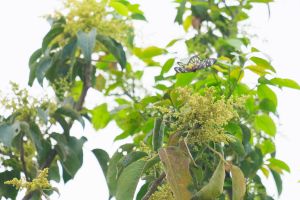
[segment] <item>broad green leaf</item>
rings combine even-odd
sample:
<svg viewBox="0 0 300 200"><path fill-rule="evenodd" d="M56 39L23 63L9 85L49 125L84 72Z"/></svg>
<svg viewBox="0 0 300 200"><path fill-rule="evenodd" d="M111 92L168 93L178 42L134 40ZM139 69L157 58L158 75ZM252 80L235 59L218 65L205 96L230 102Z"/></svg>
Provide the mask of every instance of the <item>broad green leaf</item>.
<svg viewBox="0 0 300 200"><path fill-rule="evenodd" d="M263 154L265 155L270 153L270 154L274 152L275 152L276 148L275 145L272 140L266 139L268 140L265 140L261 143L260 148Z"/></svg>
<svg viewBox="0 0 300 200"><path fill-rule="evenodd" d="M146 161L142 160L137 160L139 161L134 162L125 168L119 178L117 184L116 196L116 200L133 200L134 198L135 191L140 178L143 172Z"/></svg>
<svg viewBox="0 0 300 200"><path fill-rule="evenodd" d="M140 151L133 151L126 155L118 161L118 165L117 166L118 170L117 177L119 177L119 176L122 172L124 168L125 168L132 163L148 155L147 153Z"/></svg>
<svg viewBox="0 0 300 200"><path fill-rule="evenodd" d="M21 129L20 124L19 122L16 122L12 124L6 123L4 123L0 124L0 141L4 146L11 147L13 141L16 136L20 133Z"/></svg>
<svg viewBox="0 0 300 200"><path fill-rule="evenodd" d="M219 162L219 163L212 176L209 180L208 184L203 187L200 191L196 193L196 197L200 198L198 199L209 200L214 200L216 199L222 194L223 190L225 175L225 168L224 163L221 159Z"/></svg>
<svg viewBox="0 0 300 200"><path fill-rule="evenodd" d="M110 113L108 111L107 104L105 103L96 107L92 110L91 111L92 117L92 121L93 127L97 130L104 128L105 128L111 119Z"/></svg>
<svg viewBox="0 0 300 200"><path fill-rule="evenodd" d="M186 0L182 0L180 3L179 7L177 9L177 14L175 18L175 22L178 22L178 24L182 24L183 20L182 17L183 19L183 15L185 11L185 8Z"/></svg>
<svg viewBox="0 0 300 200"><path fill-rule="evenodd" d="M176 80L177 78L175 85L177 87L181 87L189 85L197 75L196 73L178 73L176 76Z"/></svg>
<svg viewBox="0 0 300 200"><path fill-rule="evenodd" d="M13 186L12 185L4 184L4 182L11 180L14 178L20 178L20 172L16 170L8 171L9 170L0 173L0 199L16 199L17 193L18 195L18 190Z"/></svg>
<svg viewBox="0 0 300 200"><path fill-rule="evenodd" d="M112 38L107 36L98 34L96 37L97 40L104 45L111 54L116 58L120 65L122 69L125 69L127 61L126 60L126 56L122 45Z"/></svg>
<svg viewBox="0 0 300 200"><path fill-rule="evenodd" d="M59 108L55 111L55 114L63 115L69 117L73 120L76 120L80 122L83 127L84 127L85 124L84 121L79 112L78 112L72 108L68 106L64 106Z"/></svg>
<svg viewBox="0 0 300 200"><path fill-rule="evenodd" d="M57 27L54 26L46 35L43 39L42 46L43 51L47 51L46 50L50 44L56 37L62 33L63 33L64 29L64 28L59 26Z"/></svg>
<svg viewBox="0 0 300 200"><path fill-rule="evenodd" d="M252 61L257 65L263 67L272 71L272 72L276 72L274 68L270 63L270 62L264 59L257 57L251 57L250 60Z"/></svg>
<svg viewBox="0 0 300 200"><path fill-rule="evenodd" d="M101 149L93 149L92 151L93 153L96 157L102 169L104 175L106 178L107 173L109 158L109 156L107 152Z"/></svg>
<svg viewBox="0 0 300 200"><path fill-rule="evenodd" d="M161 147L163 143L164 131L164 124L162 120L162 118L156 118L153 131L152 142L153 150L156 151Z"/></svg>
<svg viewBox="0 0 300 200"><path fill-rule="evenodd" d="M57 143L56 148L57 151L60 158L60 161L67 173L73 178L82 165L83 159L83 144L88 140L84 137L80 137L82 138L78 139L72 136L68 137L67 137L63 134L54 133L50 136L55 139Z"/></svg>
<svg viewBox="0 0 300 200"><path fill-rule="evenodd" d="M136 199L134 200L142 200L146 193L147 193L148 189L150 183L148 182L146 182L140 189L136 196Z"/></svg>
<svg viewBox="0 0 300 200"><path fill-rule="evenodd" d="M144 60L145 59L151 59L153 57L161 55L167 52L166 51L166 50L162 48L154 46L150 46L146 48L134 48L134 52L136 56L137 55L140 58Z"/></svg>
<svg viewBox="0 0 300 200"><path fill-rule="evenodd" d="M266 99L262 99L259 104L259 107L264 111L271 112L275 113L276 111L276 106L274 102L269 99L268 99L264 98Z"/></svg>
<svg viewBox="0 0 300 200"><path fill-rule="evenodd" d="M275 93L266 85L264 84L260 84L257 88L257 93L259 97L262 101L263 99L267 99L271 100L274 104L276 108L277 106L277 97Z"/></svg>
<svg viewBox="0 0 300 200"><path fill-rule="evenodd" d="M254 123L256 128L263 131L267 134L271 136L275 136L276 132L276 126L274 122L271 117L265 114L263 114L255 117L255 121Z"/></svg>
<svg viewBox="0 0 300 200"><path fill-rule="evenodd" d="M159 149L159 156L164 166L164 170L166 174L167 179L173 193L176 199L176 200L191 199L192 195L191 191L189 189L192 185L192 179L191 175L189 171L189 157L182 151L177 147L173 146L169 146L169 147Z"/></svg>
<svg viewBox="0 0 300 200"><path fill-rule="evenodd" d="M240 168L234 165L233 164L230 170L232 175L232 192L233 196L232 200L243 200L246 192L246 181L243 173Z"/></svg>
<svg viewBox="0 0 300 200"><path fill-rule="evenodd" d="M126 5L123 4L119 2L115 1L111 1L109 5L115 9L119 14L124 16L128 16L129 10Z"/></svg>
<svg viewBox="0 0 300 200"><path fill-rule="evenodd" d="M163 74L169 71L172 67L174 63L175 59L173 58L171 58L167 60L162 67L161 72L161 74Z"/></svg>
<svg viewBox="0 0 300 200"><path fill-rule="evenodd" d="M91 57L93 52L94 46L95 48L96 36L96 29L93 28L89 33L86 33L82 31L79 31L77 34L77 43L83 54L85 59L89 64L91 61Z"/></svg>
<svg viewBox="0 0 300 200"><path fill-rule="evenodd" d="M295 81L290 79L284 78L274 78L270 80L271 83L276 85L280 87L287 87L295 89L300 89L300 88L299 84Z"/></svg>
<svg viewBox="0 0 300 200"><path fill-rule="evenodd" d="M286 170L284 171L290 172L290 168L289 167L285 162L275 158L271 158L267 161L269 161L269 165L268 163L269 168L270 168L275 171L279 173L281 173L281 170Z"/></svg>
<svg viewBox="0 0 300 200"><path fill-rule="evenodd" d="M47 72L50 68L52 64L52 58L48 56L46 56L42 58L37 64L35 69L30 69L33 70L34 70L36 74L35 75L40 85L43 85L43 80ZM30 80L30 84L32 84L34 79L34 77L31 82Z"/></svg>
<svg viewBox="0 0 300 200"><path fill-rule="evenodd" d="M271 173L272 173L277 189L278 193L279 196L282 192L282 180L280 174L279 174L275 171L271 169Z"/></svg>
<svg viewBox="0 0 300 200"><path fill-rule="evenodd" d="M110 195L111 197L116 195L117 185L117 181L118 181L117 177L118 167L117 169L118 161L123 157L123 153L130 153L132 150L134 146L133 144L127 144L120 146L118 150L114 153L110 160L108 165L106 179L109 190Z"/></svg>
<svg viewBox="0 0 300 200"><path fill-rule="evenodd" d="M40 58L43 53L42 48L38 49L33 53L32 54L30 57L29 61L28 65L29 63L29 67L30 66L36 62L38 62L36 61Z"/></svg>

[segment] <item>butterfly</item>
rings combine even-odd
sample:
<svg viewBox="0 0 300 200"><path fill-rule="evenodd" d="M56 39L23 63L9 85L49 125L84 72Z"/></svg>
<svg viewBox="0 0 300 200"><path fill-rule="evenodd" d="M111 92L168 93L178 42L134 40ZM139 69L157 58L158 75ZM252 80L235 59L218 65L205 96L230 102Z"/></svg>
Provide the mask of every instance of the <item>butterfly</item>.
<svg viewBox="0 0 300 200"><path fill-rule="evenodd" d="M194 72L198 70L206 68L211 66L218 61L214 58L210 58L202 60L197 56L195 55L190 58L187 64L185 64L181 62L177 62L177 64L181 67L175 67L174 70L178 73Z"/></svg>

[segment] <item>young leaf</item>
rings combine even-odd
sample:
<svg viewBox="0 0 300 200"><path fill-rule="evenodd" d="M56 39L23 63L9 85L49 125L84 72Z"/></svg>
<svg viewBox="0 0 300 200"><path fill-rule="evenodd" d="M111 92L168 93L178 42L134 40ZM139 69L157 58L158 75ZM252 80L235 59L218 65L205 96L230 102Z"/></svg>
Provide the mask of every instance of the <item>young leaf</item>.
<svg viewBox="0 0 300 200"><path fill-rule="evenodd" d="M93 127L97 130L102 129L100 128L105 128L109 122L111 118L111 117L108 111L107 104L105 103L96 107L91 111L92 115L92 121Z"/></svg>
<svg viewBox="0 0 300 200"><path fill-rule="evenodd" d="M233 164L230 170L232 175L232 188L233 200L243 200L246 190L246 181L243 173L240 168L234 165Z"/></svg>
<svg viewBox="0 0 300 200"><path fill-rule="evenodd" d="M295 81L290 79L284 78L274 78L270 80L271 83L276 85L280 87L287 87L295 89L300 89L300 88L299 84Z"/></svg>
<svg viewBox="0 0 300 200"><path fill-rule="evenodd" d="M208 183L208 184L203 187L196 195L199 199L208 200L214 200L218 198L222 193L223 192L223 188L225 176L225 169L224 162L221 160L220 160L218 165Z"/></svg>
<svg viewBox="0 0 300 200"><path fill-rule="evenodd" d="M172 67L174 63L175 59L173 58L171 58L167 60L162 67L161 72L161 74L163 74L169 71Z"/></svg>
<svg viewBox="0 0 300 200"><path fill-rule="evenodd" d="M191 191L190 190L193 184L191 175L189 171L189 157L185 155L183 151L181 151L178 147L172 146L168 147L159 149L159 156L162 162L163 162L164 168L168 182L174 195L176 199L176 200L180 200L191 199L192 195Z"/></svg>

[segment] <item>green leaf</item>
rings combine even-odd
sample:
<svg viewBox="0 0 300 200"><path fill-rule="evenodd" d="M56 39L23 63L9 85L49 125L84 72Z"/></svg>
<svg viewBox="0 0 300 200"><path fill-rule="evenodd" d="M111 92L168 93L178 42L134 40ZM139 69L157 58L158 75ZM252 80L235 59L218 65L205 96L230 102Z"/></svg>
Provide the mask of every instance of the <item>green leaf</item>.
<svg viewBox="0 0 300 200"><path fill-rule="evenodd" d="M43 39L42 46L42 50L45 52L49 45L56 37L62 33L63 33L64 29L63 27L59 26L54 26L46 35Z"/></svg>
<svg viewBox="0 0 300 200"><path fill-rule="evenodd" d="M254 123L256 128L263 131L267 134L271 136L275 136L276 132L276 126L272 118L265 114L263 114L255 117L255 119Z"/></svg>
<svg viewBox="0 0 300 200"><path fill-rule="evenodd" d="M241 157L246 155L246 153L241 140L240 139L233 136L229 136L234 138L234 141L230 142L230 145L235 152L240 156L241 156Z"/></svg>
<svg viewBox="0 0 300 200"><path fill-rule="evenodd" d="M116 200L133 200L134 198L135 191L140 178L144 170L144 168L146 161L142 160L137 160L139 161L134 162L124 169L122 173L119 178L118 182L117 183Z"/></svg>
<svg viewBox="0 0 300 200"><path fill-rule="evenodd" d="M183 15L185 11L185 8L186 0L182 0L180 3L179 7L177 9L177 14L175 18L175 22L178 22L178 24L182 24L183 20Z"/></svg>
<svg viewBox="0 0 300 200"><path fill-rule="evenodd" d="M260 76L263 76L267 74L270 74L264 67L256 65L249 65L251 66L247 66L246 69L248 69L254 73Z"/></svg>
<svg viewBox="0 0 300 200"><path fill-rule="evenodd" d="M109 5L115 9L120 15L124 16L128 16L129 10L125 5L119 2L115 1L111 1Z"/></svg>
<svg viewBox="0 0 300 200"><path fill-rule="evenodd" d="M93 149L92 151L96 157L102 169L104 175L106 178L107 173L109 158L109 156L107 152L101 149Z"/></svg>
<svg viewBox="0 0 300 200"><path fill-rule="evenodd" d="M268 164L269 168L270 168L275 171L279 173L281 172L281 170L286 170L284 171L290 172L290 168L289 167L285 162L278 159L272 158L271 158L267 161L271 162ZM277 170L278 168L279 170Z"/></svg>
<svg viewBox="0 0 300 200"><path fill-rule="evenodd" d="M257 93L259 97L262 101L263 99L267 99L271 100L274 104L276 109L277 105L277 97L275 93L266 85L264 84L260 84L257 88Z"/></svg>
<svg viewBox="0 0 300 200"><path fill-rule="evenodd" d="M52 58L48 56L46 56L42 58L39 63L37 63L36 69L31 69L34 70L36 74L34 75L36 76L38 81L40 85L43 85L43 80L47 72L50 68L52 64ZM29 83L31 83L32 84L34 79L32 76L31 79Z"/></svg>
<svg viewBox="0 0 300 200"><path fill-rule="evenodd" d="M116 194L117 186L117 181L118 181L117 177L118 167L117 169L118 161L123 157L123 153L130 153L132 150L134 146L133 144L126 144L119 147L119 148L114 154L109 161L109 163L107 171L106 179L109 190L110 195L111 197L115 195Z"/></svg>
<svg viewBox="0 0 300 200"><path fill-rule="evenodd" d="M77 34L77 43L83 54L85 59L89 64L91 61L91 57L93 52L94 46L95 48L96 36L96 29L93 28L89 33L86 33L82 31L79 31Z"/></svg>
<svg viewBox="0 0 300 200"><path fill-rule="evenodd" d="M132 163L148 155L147 153L140 151L133 151L126 155L118 161L118 165L117 166L118 170L117 177L119 177L119 176L122 172L124 168L125 168Z"/></svg>
<svg viewBox="0 0 300 200"><path fill-rule="evenodd" d="M153 150L156 151L161 147L163 143L164 131L164 123L162 122L162 118L156 118L153 131L152 142Z"/></svg>
<svg viewBox="0 0 300 200"><path fill-rule="evenodd" d="M105 88L106 80L103 76L104 75L99 74L96 78L96 82L94 88L101 92Z"/></svg>
<svg viewBox="0 0 300 200"><path fill-rule="evenodd" d="M4 123L0 124L0 141L4 146L11 147L12 143L14 139L20 132L21 128L20 127L20 123L18 122L16 122L12 124L6 123Z"/></svg>
<svg viewBox="0 0 300 200"><path fill-rule="evenodd" d="M137 192L136 200L142 200L142 199L145 195L147 193L148 189L150 183L148 182L146 182L140 189L138 193Z"/></svg>
<svg viewBox="0 0 300 200"><path fill-rule="evenodd" d="M124 51L122 45L113 39L113 38L106 36L98 34L96 37L96 39L106 47L110 53L112 53L117 60L121 66L122 69L125 69L126 65L126 56Z"/></svg>
<svg viewBox="0 0 300 200"><path fill-rule="evenodd" d="M299 84L295 81L290 79L284 78L274 78L270 80L271 83L276 85L280 87L286 87L296 89L300 89L300 88Z"/></svg>
<svg viewBox="0 0 300 200"><path fill-rule="evenodd" d="M250 60L254 62L256 65L261 66L272 71L272 72L276 72L274 68L270 63L270 62L264 59L257 57L251 57Z"/></svg>
<svg viewBox="0 0 300 200"><path fill-rule="evenodd" d="M273 144L272 140L267 140L269 139L265 140L261 143L260 148L263 154L265 155L269 153L271 154L271 153L275 152L276 148L274 142Z"/></svg>
<svg viewBox="0 0 300 200"><path fill-rule="evenodd" d="M164 166L164 170L169 184L176 199L191 199L192 195L192 194L189 187L192 186L192 179L191 175L189 171L189 162L190 164L189 158L186 154L177 147L173 146L169 146L169 147L159 149L159 156Z"/></svg>
<svg viewBox="0 0 300 200"><path fill-rule="evenodd" d="M3 199L5 197L7 199L16 199L17 193L18 195L18 190L13 186L12 185L4 184L4 182L11 180L14 178L20 178L20 172L16 170L11 170L13 171L5 171L0 173L0 199Z"/></svg>
<svg viewBox="0 0 300 200"><path fill-rule="evenodd" d="M279 174L275 171L271 169L271 172L273 176L277 189L278 193L278 195L280 195L282 191L282 180L280 174Z"/></svg>
<svg viewBox="0 0 300 200"><path fill-rule="evenodd" d="M176 76L176 80L177 78L175 85L177 87L181 87L189 85L193 80L196 76L198 74L194 73L178 73Z"/></svg>
<svg viewBox="0 0 300 200"><path fill-rule="evenodd" d="M108 111L107 104L105 103L96 107L91 111L92 117L92 121L93 127L97 130L104 128L105 128L111 119L110 113Z"/></svg>
<svg viewBox="0 0 300 200"><path fill-rule="evenodd" d="M273 101L272 101L269 99L264 99L260 101L259 107L264 111L271 112L275 113L276 111L276 106Z"/></svg>
<svg viewBox="0 0 300 200"><path fill-rule="evenodd" d="M43 51L41 47L40 49L38 49L33 53L32 54L30 57L29 62L29 66L30 66L36 62L37 62L37 61L41 56L43 53Z"/></svg>
<svg viewBox="0 0 300 200"><path fill-rule="evenodd" d="M64 136L66 135L55 133L54 133L50 136L55 139L57 143L56 148L57 151L60 158L60 161L68 174L69 175L73 178L82 165L83 159L83 145L86 141L87 140L84 136L79 139L71 136L69 137Z"/></svg>
<svg viewBox="0 0 300 200"><path fill-rule="evenodd" d="M178 39L174 39L169 42L166 46L166 48L173 46L175 43L183 39L181 38L176 38Z"/></svg>
<svg viewBox="0 0 300 200"><path fill-rule="evenodd" d="M134 48L134 50L133 50L135 54L136 55L140 58L144 60L151 59L153 57L161 55L167 52L166 51L166 50L162 48L154 46L150 46L146 48Z"/></svg>
<svg viewBox="0 0 300 200"><path fill-rule="evenodd" d="M132 19L136 20L140 20L147 21L147 20L143 14L135 13L134 12L131 16Z"/></svg>
<svg viewBox="0 0 300 200"><path fill-rule="evenodd" d="M172 67L175 61L175 59L173 58L171 58L167 60L162 67L161 72L161 74L163 74L169 71Z"/></svg>
<svg viewBox="0 0 300 200"><path fill-rule="evenodd" d="M59 108L55 111L55 114L64 115L71 118L72 120L76 120L80 122L83 127L84 127L85 124L84 121L79 112L78 112L72 108L68 106L64 106Z"/></svg>

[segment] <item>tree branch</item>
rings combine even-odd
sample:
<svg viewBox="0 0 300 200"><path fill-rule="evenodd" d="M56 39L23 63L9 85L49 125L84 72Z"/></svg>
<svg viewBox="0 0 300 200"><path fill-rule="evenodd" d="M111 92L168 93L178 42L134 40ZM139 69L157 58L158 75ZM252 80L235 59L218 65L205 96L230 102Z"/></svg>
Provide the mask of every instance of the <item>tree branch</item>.
<svg viewBox="0 0 300 200"><path fill-rule="evenodd" d="M166 176L165 172L163 172L152 184L146 194L143 198L142 200L149 200L152 195L157 189L157 187L161 184L163 180Z"/></svg>

